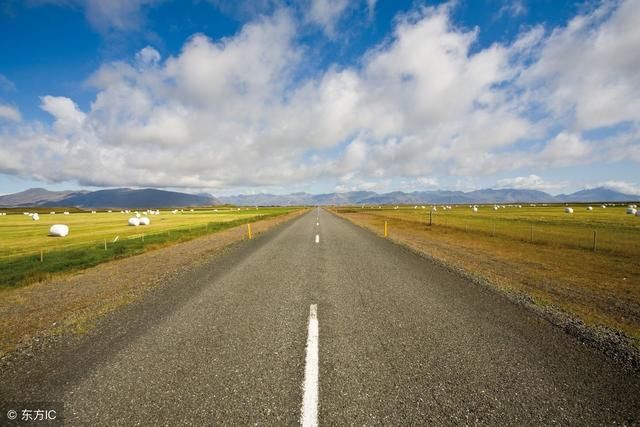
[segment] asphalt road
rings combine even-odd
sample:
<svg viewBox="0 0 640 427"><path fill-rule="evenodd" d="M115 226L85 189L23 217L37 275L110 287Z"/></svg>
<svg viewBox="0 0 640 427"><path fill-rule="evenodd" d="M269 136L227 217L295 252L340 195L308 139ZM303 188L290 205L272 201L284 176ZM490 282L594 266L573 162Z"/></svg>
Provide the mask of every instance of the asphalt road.
<svg viewBox="0 0 640 427"><path fill-rule="evenodd" d="M0 370L0 401L64 401L66 423L73 425L294 425L300 423L303 398L310 385L308 362L315 360L306 353L311 305L317 306L318 343L317 376L319 391L315 408L320 425L453 425L476 424L501 425L632 425L640 422L640 379L509 300L327 212L315 210L254 240L244 242L164 285L143 301L110 316L87 336L34 351Z"/></svg>

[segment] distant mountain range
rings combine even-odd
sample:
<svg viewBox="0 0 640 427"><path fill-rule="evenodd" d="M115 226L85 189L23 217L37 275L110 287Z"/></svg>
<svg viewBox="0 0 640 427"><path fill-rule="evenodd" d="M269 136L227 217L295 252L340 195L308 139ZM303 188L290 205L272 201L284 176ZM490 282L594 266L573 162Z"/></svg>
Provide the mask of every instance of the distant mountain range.
<svg viewBox="0 0 640 427"><path fill-rule="evenodd" d="M18 193L0 196L0 206L5 207L33 206L50 207L109 208L148 208L215 205L222 204L230 204L242 206L265 205L350 205L415 204L479 204L508 203L627 202L640 200L640 196L625 194L609 189L601 187L592 189L582 190L571 194L554 196L541 191L520 189L485 189L468 192L456 191L419 191L406 193L399 191L379 194L375 192L365 191L320 194L296 193L285 195L261 194L228 196L216 198L209 194L203 193L195 195L191 194L153 189L128 189L124 188L93 191L50 191L40 188L31 189Z"/></svg>
<svg viewBox="0 0 640 427"><path fill-rule="evenodd" d="M253 205L355 205L364 204L371 205L394 204L467 204L474 203L481 204L504 203L554 203L577 202L622 202L639 200L640 196L620 193L606 188L601 187L592 189L579 191L573 194L553 196L542 191L521 189L485 189L468 192L439 190L431 191L403 192L399 191L380 194L375 192L365 191L320 194L316 195L307 193L294 193L287 195L260 194L252 195L240 195L219 197L221 203L246 206Z"/></svg>
<svg viewBox="0 0 640 427"><path fill-rule="evenodd" d="M124 188L93 191L50 191L40 188L34 188L18 193L0 196L0 206L7 207L17 207L21 206L98 208L149 208L211 205L220 204L219 200L208 194L201 194L195 195L177 192L153 189L130 189Z"/></svg>

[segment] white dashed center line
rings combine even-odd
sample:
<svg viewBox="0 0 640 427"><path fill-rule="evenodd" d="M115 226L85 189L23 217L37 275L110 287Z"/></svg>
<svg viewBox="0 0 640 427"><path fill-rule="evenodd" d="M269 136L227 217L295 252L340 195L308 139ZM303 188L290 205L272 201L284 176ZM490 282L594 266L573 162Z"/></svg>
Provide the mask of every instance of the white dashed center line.
<svg viewBox="0 0 640 427"><path fill-rule="evenodd" d="M319 331L317 313L317 305L313 303L310 307L308 326L308 336L306 350L305 375L303 387L304 392L302 406L300 424L304 427L318 426L318 405L319 383L318 353Z"/></svg>

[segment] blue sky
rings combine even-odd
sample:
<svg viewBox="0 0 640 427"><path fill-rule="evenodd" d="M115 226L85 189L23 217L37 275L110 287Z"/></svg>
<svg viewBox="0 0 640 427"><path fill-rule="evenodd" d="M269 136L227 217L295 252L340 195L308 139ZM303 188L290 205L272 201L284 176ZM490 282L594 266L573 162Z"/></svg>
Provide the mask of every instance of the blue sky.
<svg viewBox="0 0 640 427"><path fill-rule="evenodd" d="M367 189L377 191L512 187L540 189L555 194L601 185L627 192L640 193L640 56L640 4L635 1L478 0L438 1L366 0L235 1L209 0L11 0L0 3L0 194L38 186L54 189L118 187L153 187L224 194L258 192L329 192Z"/></svg>

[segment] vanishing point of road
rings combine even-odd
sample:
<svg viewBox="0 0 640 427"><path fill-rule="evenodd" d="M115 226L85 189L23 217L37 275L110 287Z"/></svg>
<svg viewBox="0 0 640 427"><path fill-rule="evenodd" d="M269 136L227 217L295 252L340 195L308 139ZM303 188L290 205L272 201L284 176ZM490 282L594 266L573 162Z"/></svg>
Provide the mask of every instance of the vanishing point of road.
<svg viewBox="0 0 640 427"><path fill-rule="evenodd" d="M113 314L88 335L72 345L58 345L50 353L37 355L0 373L0 401L64 401L65 422L71 425L316 425L454 425L477 424L502 425L632 425L640 422L640 379L522 307L430 261L318 208L256 239L241 242L150 293L145 300Z"/></svg>

